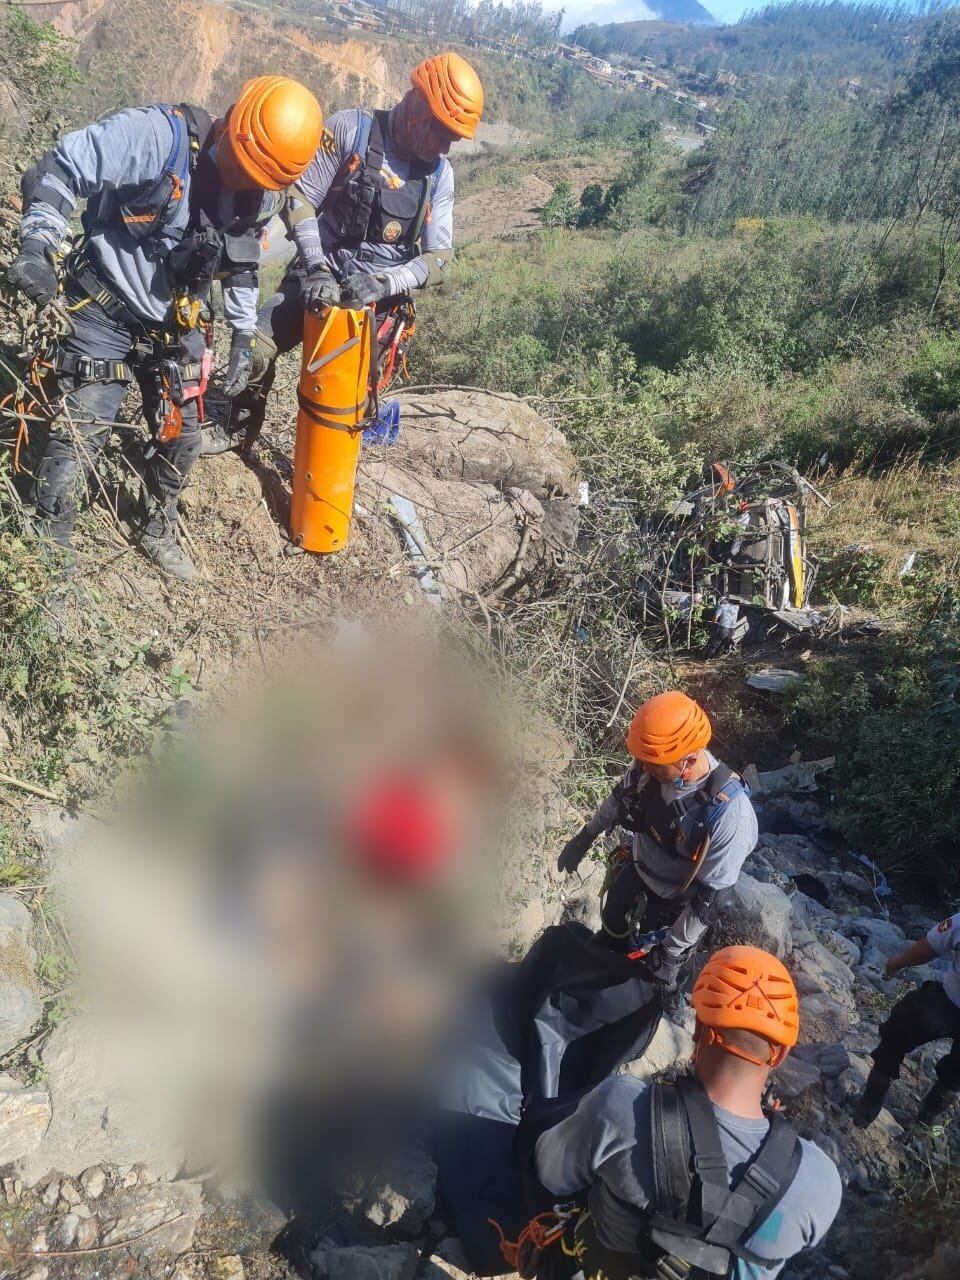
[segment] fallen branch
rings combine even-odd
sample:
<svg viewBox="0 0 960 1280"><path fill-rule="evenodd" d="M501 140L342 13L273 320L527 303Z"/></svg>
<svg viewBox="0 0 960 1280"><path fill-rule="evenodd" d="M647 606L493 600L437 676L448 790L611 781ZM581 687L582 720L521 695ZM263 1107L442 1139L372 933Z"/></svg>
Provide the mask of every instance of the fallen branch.
<svg viewBox="0 0 960 1280"><path fill-rule="evenodd" d="M63 799L50 791L31 783L25 781L0 771L0 783L20 789L34 795L62 804L64 803Z"/></svg>

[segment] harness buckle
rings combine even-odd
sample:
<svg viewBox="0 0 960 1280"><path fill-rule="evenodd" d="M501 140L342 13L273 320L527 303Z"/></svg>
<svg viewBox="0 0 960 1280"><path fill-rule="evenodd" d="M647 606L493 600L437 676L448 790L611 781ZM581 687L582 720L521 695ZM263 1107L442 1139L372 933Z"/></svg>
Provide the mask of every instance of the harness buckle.
<svg viewBox="0 0 960 1280"><path fill-rule="evenodd" d="M98 362L94 358L87 356L81 356L76 358L76 376L85 381L92 381L96 380L96 366Z"/></svg>
<svg viewBox="0 0 960 1280"><path fill-rule="evenodd" d="M694 1154L692 1161L693 1167L698 1174L714 1171L727 1170L727 1164L726 1160L722 1154L708 1154Z"/></svg>
<svg viewBox="0 0 960 1280"><path fill-rule="evenodd" d="M691 1264L685 1260L671 1254L666 1254L658 1260L656 1267L656 1275L659 1280L687 1280L693 1268Z"/></svg>

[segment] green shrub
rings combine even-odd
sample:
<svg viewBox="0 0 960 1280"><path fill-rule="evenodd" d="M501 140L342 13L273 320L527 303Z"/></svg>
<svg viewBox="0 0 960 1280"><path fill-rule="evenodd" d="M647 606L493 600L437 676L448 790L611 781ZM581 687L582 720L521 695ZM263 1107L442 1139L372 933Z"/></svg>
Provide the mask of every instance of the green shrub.
<svg viewBox="0 0 960 1280"><path fill-rule="evenodd" d="M808 666L807 680L793 696L793 721L812 744L837 755L831 778L833 819L851 843L889 869L905 869L934 881L940 893L960 885L960 868L955 860L956 833L960 828L960 675L956 620L921 643L894 640L874 654L871 670L848 662L823 660Z"/></svg>

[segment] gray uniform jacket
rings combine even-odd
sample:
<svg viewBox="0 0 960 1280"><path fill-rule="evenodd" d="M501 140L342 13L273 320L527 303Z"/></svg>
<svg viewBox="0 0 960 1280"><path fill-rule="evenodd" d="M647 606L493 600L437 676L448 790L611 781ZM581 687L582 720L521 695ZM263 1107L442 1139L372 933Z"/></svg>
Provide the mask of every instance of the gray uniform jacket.
<svg viewBox="0 0 960 1280"><path fill-rule="evenodd" d="M335 223L323 213L295 222L292 230L302 264L308 268L323 258L340 280L357 272L389 274L395 294L421 288L427 281L429 269L421 256L411 256L411 250L404 245L364 244L358 249L337 248L337 235ZM336 113L327 122L325 143L292 190L292 199L297 200L299 191L318 212L343 162L354 153L361 111L352 109ZM420 242L423 253L445 253L452 258L453 236L454 177L449 160L442 158L433 186L429 217L422 230ZM384 138L384 163L381 173L399 183L408 181L412 165L397 154L387 132Z"/></svg>
<svg viewBox="0 0 960 1280"><path fill-rule="evenodd" d="M54 149L55 160L70 181L49 177L72 211L79 201L109 189L151 187L164 172L174 142L173 127L160 107L129 108L83 129L66 134ZM147 325L160 325L169 319L172 298L166 271L166 257L188 225L191 181L189 176L164 234L136 241L111 222L93 228L87 242L89 258L106 285ZM231 327L237 333L252 334L256 327L258 289L255 283L232 283L229 271L223 281L224 314ZM26 209L21 221L21 238L37 237L57 250L68 230L68 216L39 199ZM223 189L219 209L224 227L234 218L232 192ZM277 193L263 192L263 210L277 210L282 200Z"/></svg>
<svg viewBox="0 0 960 1280"><path fill-rule="evenodd" d="M710 828L710 845L695 882L716 890L728 889L736 884L745 860L756 846L759 833L756 815L747 793L740 791L722 807ZM658 897L669 898L678 897L690 874L691 862L677 857L645 832L637 832L633 839L633 856L639 876ZM693 906L686 906L662 944L669 954L678 955L696 944L708 927L698 918ZM617 826L619 807L612 792L588 824L594 839ZM678 791L672 784L659 784L647 777L644 786L661 786L664 800L668 803L676 798ZM705 780L684 787L683 795L688 795L702 789ZM719 762L711 753L706 752L711 771Z"/></svg>
<svg viewBox="0 0 960 1280"><path fill-rule="evenodd" d="M539 1137L535 1157L537 1175L547 1190L561 1198L586 1190L599 1178L620 1199L641 1209L651 1204L655 1191L651 1168L651 1130L649 1085L622 1075L604 1082L584 1097L575 1113ZM787 1259L822 1239L831 1226L841 1203L842 1185L834 1162L812 1142L801 1139L802 1158L794 1181L757 1233L746 1242L751 1252L770 1262L763 1266L738 1260L731 1274L738 1280L774 1280ZM745 1165L759 1149L769 1129L767 1120L743 1118L715 1106L723 1150L732 1180L741 1176Z"/></svg>

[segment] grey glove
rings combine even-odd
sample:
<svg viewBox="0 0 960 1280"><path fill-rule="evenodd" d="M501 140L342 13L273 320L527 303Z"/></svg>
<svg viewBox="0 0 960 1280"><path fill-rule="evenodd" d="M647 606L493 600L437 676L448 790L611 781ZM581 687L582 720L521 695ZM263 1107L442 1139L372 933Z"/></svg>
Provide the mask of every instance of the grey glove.
<svg viewBox="0 0 960 1280"><path fill-rule="evenodd" d="M594 837L588 826L584 826L581 831L566 843L557 861L557 867L560 872L571 873L575 872L594 842Z"/></svg>
<svg viewBox="0 0 960 1280"><path fill-rule="evenodd" d="M377 274L357 273L348 277L342 284L340 297L341 303L344 307L358 308L372 305L381 299L391 296L395 291L395 287L387 274Z"/></svg>
<svg viewBox="0 0 960 1280"><path fill-rule="evenodd" d="M317 314L326 308L338 306L340 302L340 285L326 265L322 264L311 268L305 278L303 287L302 298L305 310Z"/></svg>
<svg viewBox="0 0 960 1280"><path fill-rule="evenodd" d="M675 990L679 984L679 980L683 965L683 958L670 955L664 951L662 944L658 943L651 950L645 958L645 963L653 981L669 991Z"/></svg>
<svg viewBox="0 0 960 1280"><path fill-rule="evenodd" d="M23 240L20 252L10 265L6 275L7 282L22 291L39 306L45 306L56 297L59 285L58 277L49 256L47 245L40 239L34 237Z"/></svg>
<svg viewBox="0 0 960 1280"><path fill-rule="evenodd" d="M250 382L253 371L256 340L254 335L234 334L230 351L228 366L222 384L223 393L229 398L234 398L244 391Z"/></svg>

